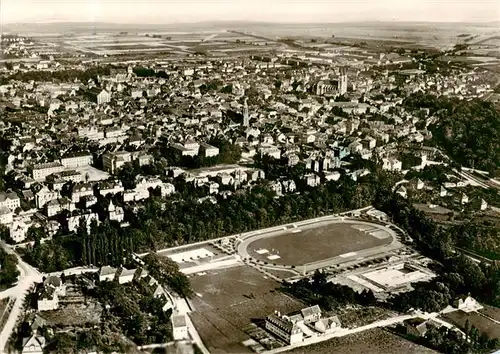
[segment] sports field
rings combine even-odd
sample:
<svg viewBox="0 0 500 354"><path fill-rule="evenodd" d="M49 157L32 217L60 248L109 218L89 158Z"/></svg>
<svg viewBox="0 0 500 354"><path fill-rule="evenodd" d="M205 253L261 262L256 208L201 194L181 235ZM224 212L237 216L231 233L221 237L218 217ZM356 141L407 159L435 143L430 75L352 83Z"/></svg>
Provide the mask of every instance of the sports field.
<svg viewBox="0 0 500 354"><path fill-rule="evenodd" d="M252 351L240 343L250 338L245 332L252 322L264 319L268 315L276 310L287 313L299 310L306 306L299 301L277 290L279 284L251 267L245 266L239 266L230 268L208 271L203 275L194 276L189 279L196 296L191 302L195 311L189 314L192 320L208 350L212 353L251 353Z"/></svg>
<svg viewBox="0 0 500 354"><path fill-rule="evenodd" d="M254 241L250 240L246 249L249 255L258 260L279 265L293 265L298 266L336 257L347 258L362 257L362 251L390 244L393 240L393 234L387 229L379 225L370 223L337 221L318 225L290 228L284 232L256 237Z"/></svg>

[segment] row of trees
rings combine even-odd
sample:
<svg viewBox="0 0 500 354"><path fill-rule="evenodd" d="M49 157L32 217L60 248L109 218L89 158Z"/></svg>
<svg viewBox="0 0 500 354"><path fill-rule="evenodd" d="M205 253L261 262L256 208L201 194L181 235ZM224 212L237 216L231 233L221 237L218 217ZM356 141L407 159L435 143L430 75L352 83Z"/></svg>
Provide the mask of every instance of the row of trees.
<svg viewBox="0 0 500 354"><path fill-rule="evenodd" d="M230 198L219 197L217 205L209 202L199 203L196 197L188 193L171 197L167 200L156 197L147 200L143 208L136 213L126 208L126 218L130 224L125 233L118 223L108 221L92 226L91 232L87 233L84 226L79 227L77 233L64 236L58 235L43 244L38 241L26 250L25 258L46 273L71 266L92 264L97 265L107 264L119 265L130 252L141 252L175 246L276 225L366 206L370 204L374 197L377 188L383 185L374 178L357 183L344 174L338 181L327 182L316 188L304 187L300 194L289 194L279 198L265 185L258 185L247 191L238 191Z"/></svg>
<svg viewBox="0 0 500 354"><path fill-rule="evenodd" d="M376 303L376 298L371 290L367 290L360 292L355 291L349 286L337 284L332 282L328 282L326 273L320 271L316 271L311 282L306 278L291 284L285 283L282 289L309 304L318 304L323 308L328 311L350 304L372 305Z"/></svg>

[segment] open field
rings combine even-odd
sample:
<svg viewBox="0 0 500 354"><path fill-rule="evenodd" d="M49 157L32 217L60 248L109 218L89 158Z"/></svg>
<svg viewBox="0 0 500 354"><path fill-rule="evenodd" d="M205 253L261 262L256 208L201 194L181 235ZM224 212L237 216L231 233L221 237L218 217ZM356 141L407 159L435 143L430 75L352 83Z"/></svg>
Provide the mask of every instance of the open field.
<svg viewBox="0 0 500 354"><path fill-rule="evenodd" d="M345 258L354 256L360 251L390 244L393 240L392 235L382 227L374 224L372 226L359 223L334 222L319 226L302 226L298 228L293 228L279 234L261 238L250 242L247 248L249 254L254 258L261 261L283 265L293 265L297 266L315 262L339 256Z"/></svg>
<svg viewBox="0 0 500 354"><path fill-rule="evenodd" d="M372 323L378 321L386 319L394 315L390 310L379 307L349 306L350 307L345 307L335 311L332 315L337 315L343 327L348 328L354 328Z"/></svg>
<svg viewBox="0 0 500 354"><path fill-rule="evenodd" d="M316 344L287 351L288 354L358 354L362 353L379 354L429 354L438 352L411 342L404 339L383 329L376 329L370 330L342 337L336 338Z"/></svg>
<svg viewBox="0 0 500 354"><path fill-rule="evenodd" d="M249 326L253 320L261 320L276 310L286 313L299 310L305 306L303 303L278 291L279 284L273 280L264 276L253 268L245 266L239 266L220 270L207 271L205 275L192 277L191 284L196 295L192 302L194 310L190 315L205 344L211 353L252 353L240 343L250 338L244 331Z"/></svg>
<svg viewBox="0 0 500 354"><path fill-rule="evenodd" d="M226 52L236 52L262 50L258 47L270 48L278 44L254 37L229 32L223 29L215 29L211 31L196 31L190 32L168 31L164 32L157 29L150 32L139 33L135 31L125 34L119 34L111 32L90 35L86 33L70 33L54 36L38 37L45 45L56 46L69 53L78 52L96 55L115 55L149 53L183 54L196 52L200 50L207 51L207 54L222 54Z"/></svg>
<svg viewBox="0 0 500 354"><path fill-rule="evenodd" d="M468 320L471 326L475 326L480 332L484 332L491 338L500 338L500 325L482 316L476 312L466 313L462 311L457 311L449 313L440 316L445 320L457 326L457 327L464 328L467 320Z"/></svg>
<svg viewBox="0 0 500 354"><path fill-rule="evenodd" d="M478 312L483 314L495 320L500 322L500 308L498 308L488 305L484 305L483 304L484 308L479 310Z"/></svg>

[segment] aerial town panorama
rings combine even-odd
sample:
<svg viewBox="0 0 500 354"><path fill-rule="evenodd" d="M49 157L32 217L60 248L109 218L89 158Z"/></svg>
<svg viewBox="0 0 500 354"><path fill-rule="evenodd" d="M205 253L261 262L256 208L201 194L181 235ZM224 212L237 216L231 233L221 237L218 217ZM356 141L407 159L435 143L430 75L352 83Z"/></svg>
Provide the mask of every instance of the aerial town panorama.
<svg viewBox="0 0 500 354"><path fill-rule="evenodd" d="M314 354L494 353L500 346L500 33L498 23L463 24L412 23L286 24L232 22L174 25L122 25L107 23L3 24L0 52L0 351L7 353L136 353L223 354L265 353Z"/></svg>

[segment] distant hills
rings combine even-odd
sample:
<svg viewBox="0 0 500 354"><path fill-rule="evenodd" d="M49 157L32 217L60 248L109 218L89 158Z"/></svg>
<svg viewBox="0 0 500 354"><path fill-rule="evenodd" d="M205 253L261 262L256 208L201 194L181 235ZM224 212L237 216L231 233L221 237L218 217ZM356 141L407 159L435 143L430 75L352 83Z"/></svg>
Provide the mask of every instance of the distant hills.
<svg viewBox="0 0 500 354"><path fill-rule="evenodd" d="M321 27L333 29L351 27L395 28L400 29L406 28L409 30L412 28L436 27L441 28L476 27L496 29L500 28L500 21L494 22L471 23L433 22L401 22L397 21L387 22L379 22L375 21L365 22L307 23L280 23L245 21L208 21L206 22L180 23L152 24L130 24L99 22L53 22L4 24L3 29L4 33L34 33L38 32L53 33L63 33L72 32L76 33L95 32L125 32L184 31L206 31L221 30L233 28L245 28L249 30L253 28L275 28L283 26L294 27L298 29L315 28Z"/></svg>

